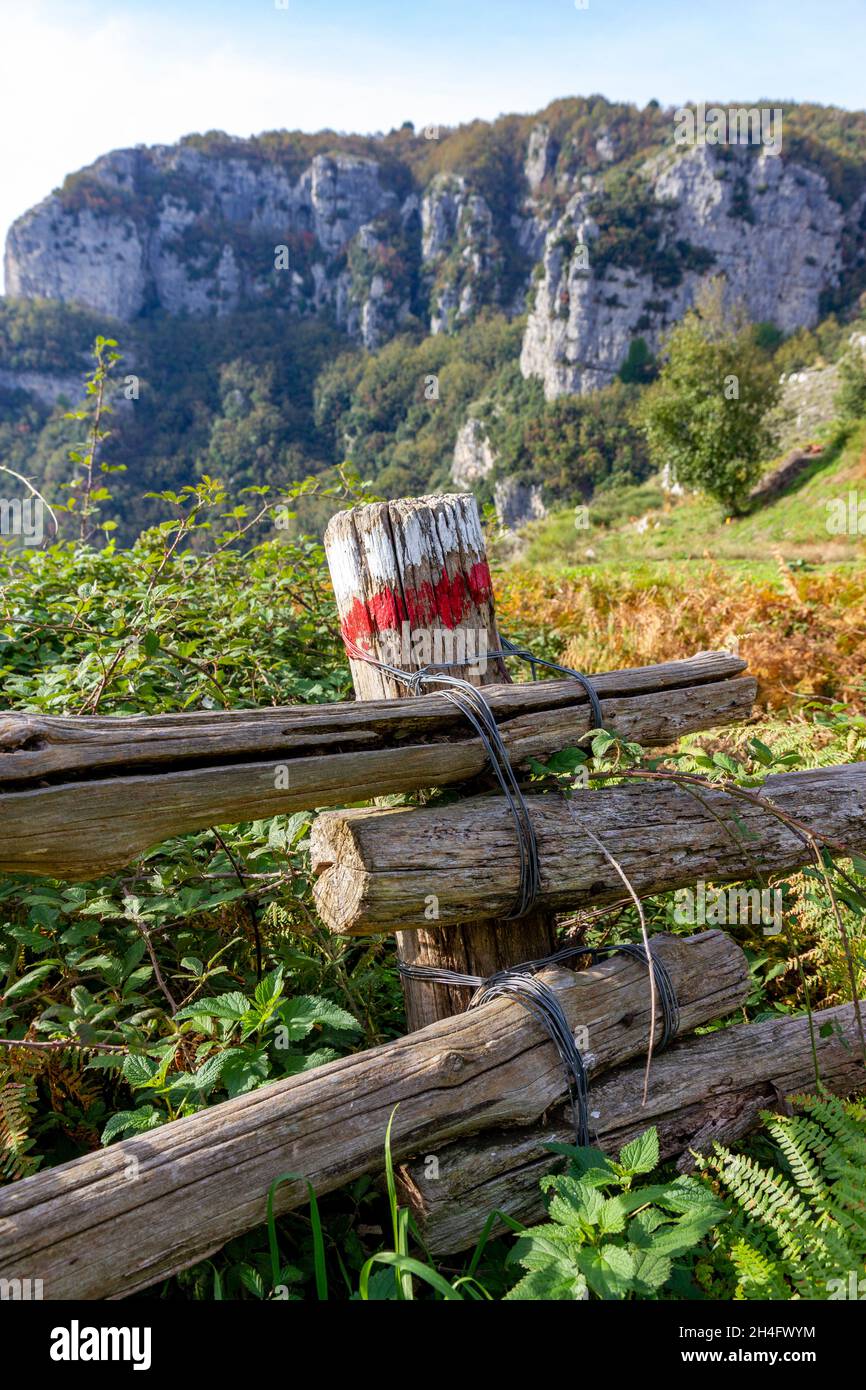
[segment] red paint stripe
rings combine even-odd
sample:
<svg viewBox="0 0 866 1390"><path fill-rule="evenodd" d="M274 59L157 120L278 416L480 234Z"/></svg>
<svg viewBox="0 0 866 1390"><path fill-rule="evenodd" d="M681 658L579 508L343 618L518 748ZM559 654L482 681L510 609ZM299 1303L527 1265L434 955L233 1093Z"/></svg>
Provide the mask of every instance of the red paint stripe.
<svg viewBox="0 0 866 1390"><path fill-rule="evenodd" d="M341 623L341 630L346 641L358 643L360 639L368 639L376 633L398 631L403 621L408 619L413 629L442 626L451 630L458 626L471 606L482 606L492 599L492 582L487 562L479 561L474 564L467 575L459 573L450 577L444 568L436 585L426 580L419 588L406 590L405 599L397 590L386 587L370 597L365 604L356 596Z"/></svg>
<svg viewBox="0 0 866 1390"><path fill-rule="evenodd" d="M394 591L385 589L372 596L365 605L358 597L354 598L350 610L342 620L341 629L344 637L351 641L357 642L359 638L368 638L377 632L397 630L407 615L401 596Z"/></svg>
<svg viewBox="0 0 866 1390"><path fill-rule="evenodd" d="M485 561L478 561L471 567L468 578L470 594L474 603L479 606L491 601L493 596L492 580L488 565Z"/></svg>

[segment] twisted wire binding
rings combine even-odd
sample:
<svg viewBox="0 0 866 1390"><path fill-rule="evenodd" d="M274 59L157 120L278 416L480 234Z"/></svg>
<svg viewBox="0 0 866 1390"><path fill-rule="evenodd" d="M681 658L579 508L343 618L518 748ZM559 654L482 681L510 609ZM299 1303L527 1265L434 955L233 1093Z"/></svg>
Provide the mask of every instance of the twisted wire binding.
<svg viewBox="0 0 866 1390"><path fill-rule="evenodd" d="M526 649L519 648L500 634L501 652L492 654L493 656L512 657L526 661L530 664L533 682L538 680L536 666L541 666L575 680L582 685L587 694L595 722L594 727L603 728L603 717L600 700L591 679L581 672L538 657Z"/></svg>
<svg viewBox="0 0 866 1390"><path fill-rule="evenodd" d="M664 963L651 952L649 959L642 945L635 943L617 943L598 947L576 946L563 948L545 957L521 963L486 978L435 967L398 962L398 972L405 978L453 987L471 988L475 990L467 1008L473 1009L497 997L510 997L526 1009L545 1031L555 1047L563 1068L577 1144L586 1147L590 1142L588 1098L589 1085L587 1070L568 1020L556 993L543 981L537 978L538 971L572 958L586 956L595 959L614 954L624 955L652 968L662 1012L662 1031L657 1050L663 1051L677 1035L679 1028L679 1005L671 977Z"/></svg>
<svg viewBox="0 0 866 1390"><path fill-rule="evenodd" d="M505 798L515 824L519 859L519 886L515 904L504 920L514 920L525 916L535 904L540 888L540 870L537 841L529 809L513 768L493 712L482 691L467 680L443 673L449 668L466 662L446 662L426 665L415 672L405 671L387 662L378 660L344 635L344 644L350 658L367 663L382 671L416 695L425 687L440 687L439 693L453 703L477 734L485 749L491 768ZM603 727L603 715L598 695L589 677L582 673L539 658L500 637L501 650L485 653L488 659L515 657L531 663L533 680L537 679L536 666L543 666L577 680L586 690L596 728Z"/></svg>
<svg viewBox="0 0 866 1390"><path fill-rule="evenodd" d="M590 1144L587 1069L564 1011L555 992L537 976L538 970L576 956L598 957L613 953L624 954L651 966L662 1009L663 1024L659 1050L665 1048L678 1031L679 1011L673 984L663 963L634 942L600 947L566 947L543 958L521 963L486 978L438 968L397 962L402 977L446 986L471 988L475 991L468 1006L470 1010L501 996L514 999L539 1023L555 1046L564 1071L578 1146ZM412 673L377 659L344 635L344 643L349 657L376 667L416 695L424 687L436 687L459 710L480 739L513 818L517 835L519 859L519 889L515 905L506 920L523 917L535 904L541 883L537 840L530 812L491 708L481 690L460 677L444 674L450 667L468 664L464 661L429 664ZM486 653L487 658L517 658L528 662L535 682L539 665L578 681L586 691L596 728L604 727L600 700L589 676L541 658L500 636L501 650Z"/></svg>

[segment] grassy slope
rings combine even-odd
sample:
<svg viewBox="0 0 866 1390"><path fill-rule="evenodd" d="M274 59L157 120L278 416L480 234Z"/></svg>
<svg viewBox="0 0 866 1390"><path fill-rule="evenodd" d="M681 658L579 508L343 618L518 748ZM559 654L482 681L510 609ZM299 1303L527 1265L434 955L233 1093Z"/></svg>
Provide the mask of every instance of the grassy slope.
<svg viewBox="0 0 866 1390"><path fill-rule="evenodd" d="M797 708L808 695L819 694L863 704L866 663L866 536L834 536L827 531L827 501L856 490L866 502L866 421L846 437L837 439L788 493L751 517L728 520L714 503L693 496L668 505L652 486L623 491L592 502L590 530L575 529L573 512L553 516L529 529L526 558L503 567L498 576L500 613L505 631L541 641L575 667L596 671L674 658L704 648L735 648L759 680L759 701L773 708ZM634 520L649 515L649 526L638 533Z"/></svg>
<svg viewBox="0 0 866 1390"><path fill-rule="evenodd" d="M528 529L527 561L533 565L614 565L617 569L642 563L711 561L728 563L757 576L775 569L775 552L779 551L787 562L803 561L811 565L856 564L866 556L866 536L833 536L827 529L829 499L845 498L853 488L866 503L866 422L849 433L830 436L822 454L790 490L777 501L744 518L727 518L716 503L694 495L667 504L661 491L651 484L596 497L589 509L589 529L576 529L574 512L557 513ZM649 525L639 532L635 523L648 516Z"/></svg>

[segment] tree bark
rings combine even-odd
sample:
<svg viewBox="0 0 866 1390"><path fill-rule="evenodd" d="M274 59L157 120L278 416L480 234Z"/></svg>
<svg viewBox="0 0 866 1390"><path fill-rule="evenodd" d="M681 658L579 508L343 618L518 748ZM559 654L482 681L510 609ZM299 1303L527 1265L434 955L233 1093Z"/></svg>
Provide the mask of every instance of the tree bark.
<svg viewBox="0 0 866 1390"><path fill-rule="evenodd" d="M57 717L12 713L0 716L0 871L39 873L78 881L119 869L163 839L209 826L464 781L483 772L487 762L481 743L451 704L435 693L417 699L123 718ZM646 745L674 742L682 733L748 717L756 682L738 675L744 664L724 653L706 653L690 660L596 676L606 718ZM572 680L491 687L488 696L512 756L518 763L530 756L543 757L580 738L590 721L585 692Z"/></svg>
<svg viewBox="0 0 866 1390"><path fill-rule="evenodd" d="M640 1062L618 1067L590 1089L590 1109L595 1118L594 1144L615 1158L622 1147L653 1126L658 1128L661 1159L677 1158L680 1172L694 1166L690 1151L707 1152L715 1141L732 1144L759 1123L761 1111L780 1109L788 1096L816 1090L808 1017L797 1018L779 1017L760 1024L745 1024L677 1043L653 1060L651 1093L646 1107L641 1104L644 1070ZM497 1130L426 1153L398 1169L398 1184L404 1204L409 1204L427 1247L437 1257L467 1248L477 1241L491 1212L500 1211L525 1224L543 1220L545 1210L538 1182L559 1163L545 1145L575 1142L565 1111L559 1106L539 1125L523 1130ZM814 1014L815 1041L822 1083L832 1092L842 1096L863 1090L866 1079L852 1003ZM507 1228L497 1222L497 1234Z"/></svg>
<svg viewBox="0 0 866 1390"><path fill-rule="evenodd" d="M540 904L551 910L570 910L623 898L623 879L581 827L592 829L619 863L639 894L645 895L707 881L715 884L795 869L814 860L802 838L763 806L738 799L718 788L701 788L697 795L667 782L578 791L568 802L552 794L527 798L538 841L541 870ZM314 823L311 844L317 908L324 923L335 932L354 934L400 930L418 918L433 895L443 928L463 918L490 919L509 909L519 884L518 846L510 813L499 797L476 797L449 804L416 809L327 811ZM855 852L866 848L866 763L769 776L760 792L762 799ZM729 919L706 916L710 925Z"/></svg>
<svg viewBox="0 0 866 1390"><path fill-rule="evenodd" d="M0 1192L0 1278L41 1278L46 1299L119 1297L145 1287L206 1257L229 1239L265 1221L268 1187L285 1172L308 1178L319 1195L383 1167L384 1135L393 1112L392 1151L397 1160L487 1127L534 1122L566 1092L559 1058L537 1023L515 1002L497 999L473 1011L434 1024L420 1032L261 1089L18 1182ZM646 966L621 955L581 973L551 968L541 976L556 993L572 1028L588 1028L587 1068L594 1074L647 1049L651 1005ZM667 967L678 996L683 1031L737 1009L748 995L748 965L740 948L721 932L706 932L691 938L656 936L651 949ZM307 1203L306 1182L292 1179L276 1190L276 1213Z"/></svg>

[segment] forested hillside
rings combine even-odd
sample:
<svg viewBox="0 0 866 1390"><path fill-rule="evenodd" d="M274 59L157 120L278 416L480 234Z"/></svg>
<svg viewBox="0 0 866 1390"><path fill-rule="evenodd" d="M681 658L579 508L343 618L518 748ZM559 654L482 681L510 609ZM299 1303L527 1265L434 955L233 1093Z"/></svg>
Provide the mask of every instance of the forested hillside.
<svg viewBox="0 0 866 1390"><path fill-rule="evenodd" d="M98 332L116 338L122 350L111 448L127 470L115 485L114 517L127 541L152 517L143 493L217 474L233 487L266 482L276 490L348 459L386 495L419 492L453 481L491 499L514 525L559 504L587 499L598 487L640 482L651 471L643 439L632 423L636 397L653 376L666 335L715 276L750 319L763 352L783 370L810 365L828 340L838 355L863 287L866 204L866 115L807 105L785 107L782 149L754 145L676 147L673 112L651 101L643 110L594 98L558 101L537 115L417 131L408 124L379 138L280 132L246 141L211 132L170 146L117 151L78 173L13 226L6 247L7 296L0 306L0 447L5 461L57 494L75 434L63 416L86 372L88 351Z"/></svg>

